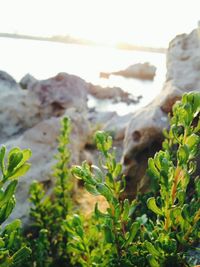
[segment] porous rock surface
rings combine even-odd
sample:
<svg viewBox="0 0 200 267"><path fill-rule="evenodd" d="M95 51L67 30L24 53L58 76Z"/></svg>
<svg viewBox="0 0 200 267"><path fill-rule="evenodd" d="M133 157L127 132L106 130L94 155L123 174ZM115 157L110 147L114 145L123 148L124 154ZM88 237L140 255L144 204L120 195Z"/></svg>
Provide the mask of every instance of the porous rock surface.
<svg viewBox="0 0 200 267"><path fill-rule="evenodd" d="M148 186L148 178L145 173L148 157L153 156L155 152L161 148L163 138L162 129L168 127L168 113L171 113L173 104L180 99L183 94L192 91L200 91L200 36L197 29L188 34L183 34L176 37L170 42L167 55L167 68L166 81L161 92L154 100L154 101L134 114L126 130L124 141L123 155L122 160L124 167L125 174L127 175L128 189L127 194L133 196L136 191L135 189L145 191Z"/></svg>

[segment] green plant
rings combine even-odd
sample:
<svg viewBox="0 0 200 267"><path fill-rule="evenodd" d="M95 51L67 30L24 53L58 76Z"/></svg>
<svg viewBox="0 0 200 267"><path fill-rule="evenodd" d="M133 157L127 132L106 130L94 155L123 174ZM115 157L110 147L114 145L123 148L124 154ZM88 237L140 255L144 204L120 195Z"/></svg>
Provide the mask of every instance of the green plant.
<svg viewBox="0 0 200 267"><path fill-rule="evenodd" d="M12 211L15 206L15 196L14 196L18 182L19 177L24 175L30 167L30 163L27 163L31 155L31 151L27 149L21 150L17 147L10 150L6 156L6 149L3 145L0 150L0 169L1 173L0 184L0 224L2 225L10 215ZM31 252L29 248L22 244L22 239L20 233L21 224L20 220L15 220L1 229L0 234L0 266L4 267L15 266L21 266L24 261L29 256Z"/></svg>
<svg viewBox="0 0 200 267"><path fill-rule="evenodd" d="M160 193L157 198L153 197L149 198L147 204L149 208L157 215L157 222L151 235L151 241L146 241L145 245L150 254L148 255L149 263L152 267L163 266L187 266L185 259L186 251L191 248L195 249L195 245L200 237L200 226L199 222L200 216L200 182L199 177L195 177L196 163L196 159L200 154L200 122L199 118L200 112L200 93L190 93L183 96L182 101L175 104L173 108L173 116L170 121L170 128L169 132L165 131L165 140L163 144L163 150L157 153L154 158L149 159L149 163L148 172L151 178L157 183ZM192 191L192 195L189 194L189 185L196 184Z"/></svg>
<svg viewBox="0 0 200 267"><path fill-rule="evenodd" d="M83 180L85 188L93 195L102 195L106 200L109 206L105 213L101 212L96 204L94 214L96 221L96 231L104 233L104 239L103 243L105 251L103 250L94 252L92 249L89 253L87 248L87 254L93 255L93 265L91 265L90 258L92 257L87 256L88 261L84 262L83 266L146 266L145 252L140 251L142 248L142 234L140 237L140 229L145 227L147 220L145 215L134 221L133 222L132 217L137 205L136 201L131 202L127 199L123 200L120 197L125 188L125 178L122 173L122 165L116 161L114 152L112 149L112 138L106 133L100 131L95 134L95 142L102 155L100 159L100 167L88 165L85 161L81 166L74 166L72 169L72 174L77 178ZM75 222L71 222L74 227L74 239L82 239L83 243L87 243L87 237L82 228L82 224L78 217L74 217ZM101 259L101 264L99 264L99 258ZM83 247L77 249L83 250L84 244ZM74 248L76 245L74 242Z"/></svg>
<svg viewBox="0 0 200 267"><path fill-rule="evenodd" d="M135 201L131 203L126 199L122 201L119 196L125 188L125 180L121 172L121 164L116 162L114 152L111 151L112 143L112 139L108 134L101 132L97 132L95 139L98 148L104 157L100 159L100 167L88 165L85 161L81 166L74 166L71 171L75 177L84 181L84 186L91 194L104 196L108 203L109 207L106 213L102 213L96 204L94 213L96 220L96 231L104 232L104 247L110 244L109 253L100 253L103 251L93 251L93 247L84 247L84 243L87 243L87 234L84 230L82 221L75 216L72 220L71 227L73 234L72 242L75 249L80 250L85 257L85 262L81 262L82 266L121 266L145 266L149 265L153 267L182 266L193 266L196 262L187 261L187 251L193 247L194 250L200 236L199 228L200 208L200 184L199 177L195 177L196 164L195 161L199 153L200 135L199 137L200 123L199 119L200 107L200 93L191 93L183 96L182 101L177 103L173 108L173 116L170 121L170 128L169 132L165 131L166 139L163 144L163 149L155 155L154 159L149 159L148 173L159 190L159 195L156 197L152 196L147 201L147 205L150 210L157 215L157 219L153 216L148 219L145 213L137 218L133 211L137 211L140 204ZM94 254L98 255L103 259L101 263L95 261L98 257L94 258ZM189 191L194 183L195 189L190 196ZM82 247L78 249L78 245L77 240L82 240ZM92 263L89 255L93 255ZM140 197L140 199L145 199L145 197Z"/></svg>
<svg viewBox="0 0 200 267"><path fill-rule="evenodd" d="M73 185L68 167L70 154L68 148L70 128L68 119L63 119L59 143L55 173L56 181L53 193L50 197L46 196L44 186L37 182L33 183L30 190L31 194L30 198L33 205L31 213L34 223L30 234L31 246L33 250L32 260L28 266L44 267L57 266L79 266L88 267L92 266L107 267L127 266L154 267L185 267L199 264L198 259L195 255L198 250L200 235L200 181L198 175L199 171L196 161L200 155L200 122L199 118L200 112L200 93L190 93L183 96L182 101L176 103L173 108L173 115L170 121L170 131L164 131L165 139L162 150L155 154L154 158L150 158L148 164L148 173L154 186L153 190L145 194L139 194L135 200L122 199L122 194L126 187L125 177L122 172L122 165L116 161L115 151L112 147L112 137L107 133L98 131L95 136L95 142L100 153L99 162L99 167L83 162L81 166L73 166L71 172L77 178L82 180L87 191L95 196L100 195L104 197L108 207L106 211L101 211L97 203L90 219L85 220L83 215L74 214L72 196Z"/></svg>
<svg viewBox="0 0 200 267"><path fill-rule="evenodd" d="M55 183L52 195L50 196L46 196L44 186L40 183L35 181L30 188L30 200L33 205L30 214L33 220L32 231L29 235L30 242L33 252L31 261L35 264L34 266L42 267L47 266L65 266L69 260L66 250L68 235L66 230L63 225L67 215L72 210L72 191L73 185L68 166L70 158L70 154L68 148L70 129L71 131L70 121L67 117L62 120L61 132L58 141L58 152L56 156L57 162L53 169L54 169L54 173Z"/></svg>

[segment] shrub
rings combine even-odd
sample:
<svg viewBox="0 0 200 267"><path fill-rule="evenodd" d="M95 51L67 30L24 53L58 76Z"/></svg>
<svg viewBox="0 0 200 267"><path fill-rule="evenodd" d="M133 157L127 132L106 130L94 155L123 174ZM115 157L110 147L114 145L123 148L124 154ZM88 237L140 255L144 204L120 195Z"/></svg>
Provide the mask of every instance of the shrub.
<svg viewBox="0 0 200 267"><path fill-rule="evenodd" d="M62 121L61 132L58 141L58 152L56 156L57 162L53 169L54 171L55 185L53 189L53 194L50 196L46 196L44 186L40 183L35 181L30 188L30 199L32 206L30 214L33 221L31 232L29 235L30 243L33 252L31 261L28 266L34 265L39 267L46 266L65 266L70 261L66 249L68 235L63 225L67 215L72 208L72 191L73 185L68 167L70 156L68 148L70 129L70 120L65 117Z"/></svg>
<svg viewBox="0 0 200 267"><path fill-rule="evenodd" d="M68 169L69 159L69 153L67 147L69 140L69 119L64 119L62 126L57 157L58 161L55 168L56 183L52 197L47 197L42 185L36 182L31 187L31 200L33 204L31 215L34 220L32 232L31 246L33 250L32 261L29 266L79 266L88 267L92 266L109 267L147 266L156 267L185 267L200 264L198 257L190 256L192 251L194 255L198 250L198 244L200 236L200 200L200 182L198 174L196 161L199 155L200 141L200 93L190 93L183 96L182 101L176 103L173 108L173 115L170 121L170 129L164 131L165 139L162 150L155 154L154 158L149 158L147 171L154 189L146 194L139 194L135 200L122 199L122 194L126 187L126 181L122 171L122 165L116 161L115 151L112 147L112 137L107 133L99 131L95 134L95 142L100 153L99 166L91 165L84 161L81 166L73 166L71 172L75 177L83 181L85 189L94 196L101 195L106 200L108 208L104 212L100 210L97 203L89 221L85 220L83 215L74 213L72 197L72 184L70 173Z"/></svg>
<svg viewBox="0 0 200 267"><path fill-rule="evenodd" d="M157 184L161 193L157 198L153 197L148 200L147 205L157 216L157 221L151 236L151 241L145 241L146 247L150 254L148 257L151 266L178 266L185 263L185 253L189 247L195 249L194 245L200 238L199 224L200 214L200 182L199 177L195 177L196 163L195 159L199 156L200 140L200 122L199 118L200 112L200 93L191 93L183 96L182 101L175 104L173 108L173 116L170 121L170 128L169 132L165 131L166 138L163 144L163 150L157 153L153 159L149 159L149 164L148 173ZM189 185L194 182L195 186L192 196L189 195Z"/></svg>
<svg viewBox="0 0 200 267"><path fill-rule="evenodd" d="M157 215L156 221L147 218L145 214L140 217L133 220L134 210L137 208L134 200L131 204L127 199L121 200L120 195L125 188L125 179L121 172L122 168L120 164L116 162L114 153L111 152L112 142L112 138L105 133L101 132L97 132L95 138L97 146L104 158L100 160L100 167L88 165L85 161L81 166L75 166L71 169L74 176L84 181L84 186L91 194L104 196L109 206L106 213L99 212L97 204L94 213L97 219L96 226L99 231L104 233L104 244L105 248L108 246L109 253L103 255L98 252L101 258L105 259L106 265L103 260L100 266L145 266L149 265L153 267L170 266L186 266L196 264L196 262L188 263L186 255L189 248L195 249L195 245L198 241L200 236L199 226L200 212L200 184L199 177L194 178L195 190L190 198L187 196L188 190L188 186L195 172L196 166L195 160L199 153L200 135L199 137L200 123L199 119L200 107L200 93L191 93L183 96L182 102L178 102L173 108L173 116L170 121L170 128L169 132L165 131L166 139L163 144L163 149L155 155L154 159L149 159L148 172L154 183L159 190L159 197L150 197L147 201L147 207ZM71 224L72 229L74 225L74 240L83 239L83 223L76 217ZM90 250L90 255L94 252ZM96 265L95 258L93 264ZM80 227L81 231L77 231ZM86 264L82 266L90 266Z"/></svg>
<svg viewBox="0 0 200 267"><path fill-rule="evenodd" d="M31 151L27 149L21 150L17 147L10 150L6 156L6 149L3 145L0 150L0 169L1 173L0 186L0 222L1 226L9 217L12 211L15 206L15 196L14 196L18 182L19 177L24 175L30 167L30 163L27 163L31 155ZM21 266L30 254L31 252L29 248L23 244L22 239L20 228L21 228L21 221L17 219L8 224L3 228L1 228L0 235L0 266L4 267L15 266Z"/></svg>

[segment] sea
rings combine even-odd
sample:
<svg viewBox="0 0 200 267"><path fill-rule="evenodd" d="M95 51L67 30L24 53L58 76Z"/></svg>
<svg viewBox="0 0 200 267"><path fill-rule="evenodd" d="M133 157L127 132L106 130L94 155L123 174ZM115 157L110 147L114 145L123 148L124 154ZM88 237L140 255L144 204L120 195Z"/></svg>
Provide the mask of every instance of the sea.
<svg viewBox="0 0 200 267"><path fill-rule="evenodd" d="M124 115L128 113L133 112L142 107L150 103L159 93L162 89L163 84L165 80L166 70L166 55L161 53L157 53L127 50L120 50L112 47L94 46L90 46L74 44L57 43L45 41L5 38L0 38L0 69L7 72L18 81L26 74L28 73L38 79L46 79L55 75L60 72L64 72L76 75L91 83L105 87L112 87L117 86L136 97L141 96L139 103L128 105L124 103L114 103L110 100L98 100L93 97L89 97L88 104L89 108L94 108L98 111L115 111L120 115ZM122 70L133 64L148 62L157 68L155 77L153 81L147 81L131 78L127 78L111 75L109 79L99 77L100 72L110 72Z"/></svg>

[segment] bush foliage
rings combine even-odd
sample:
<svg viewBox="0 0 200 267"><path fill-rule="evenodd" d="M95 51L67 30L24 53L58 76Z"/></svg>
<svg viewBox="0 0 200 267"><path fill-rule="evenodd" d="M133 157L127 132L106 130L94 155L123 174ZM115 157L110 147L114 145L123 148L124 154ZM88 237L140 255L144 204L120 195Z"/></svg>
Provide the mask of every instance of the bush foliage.
<svg viewBox="0 0 200 267"><path fill-rule="evenodd" d="M200 228L200 184L198 164L200 143L200 93L194 93L184 94L183 99L174 105L169 130L164 130L165 138L162 149L149 159L147 173L152 185L149 192L145 194L140 194L133 200L122 198L122 194L126 188L126 179L122 172L122 166L116 159L112 138L108 133L98 131L94 138L99 154L99 163L97 167L84 161L81 166L75 166L69 167L70 157L68 146L70 139L70 120L66 118L63 119L56 158L57 162L54 168L55 183L52 194L46 195L44 185L34 181L30 189L30 199L32 206L30 214L33 224L23 240L19 230L20 224L18 220L5 227L0 234L0 266L22 266L39 267L74 266L127 267L132 266L149 267L197 266L200 262L199 250ZM30 150L21 151L15 148L9 152L6 168L4 164L5 149L3 146L0 153L0 165L2 173L0 197L0 220L2 224L10 214L14 206L14 194L17 183L17 177L25 174L29 166L26 162L30 156ZM106 200L107 208L104 212L96 205L89 219L85 219L83 211L79 211L73 200L73 177L82 180L85 188L89 193L95 196L100 195ZM30 260L26 259L30 253L29 246L32 251Z"/></svg>

